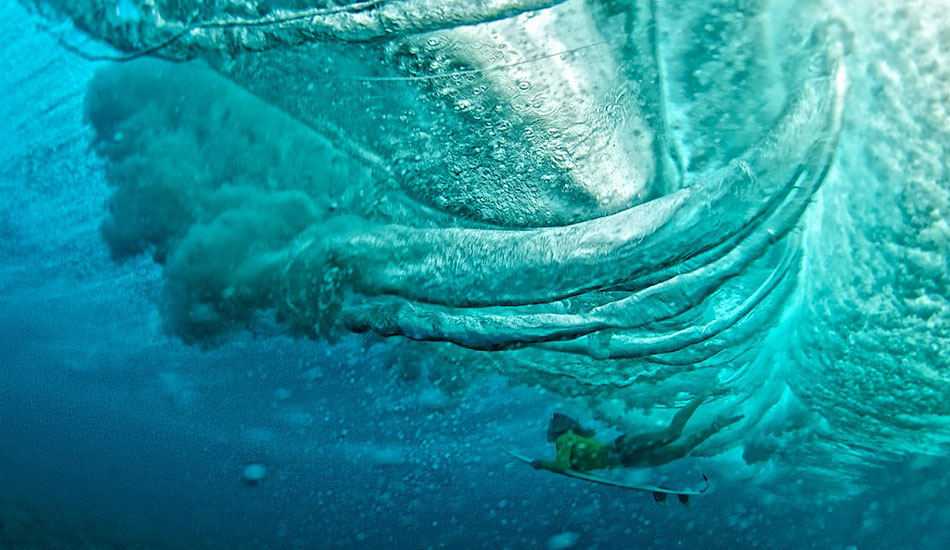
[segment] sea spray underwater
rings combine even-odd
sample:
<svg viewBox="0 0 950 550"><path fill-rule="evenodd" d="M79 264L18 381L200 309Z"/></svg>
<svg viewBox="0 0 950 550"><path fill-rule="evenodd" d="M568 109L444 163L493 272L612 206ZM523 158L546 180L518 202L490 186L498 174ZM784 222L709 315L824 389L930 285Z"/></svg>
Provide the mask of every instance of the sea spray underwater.
<svg viewBox="0 0 950 550"><path fill-rule="evenodd" d="M38 6L49 17L69 16L78 28L124 52L129 61L102 65L86 89L84 113L111 192L101 234L117 261L147 253L161 268L164 290L156 299L166 326L189 344L226 346L245 330L282 330L298 338L343 339L349 331L389 336L391 358L406 372L420 363L438 390L458 399L486 374L501 373L514 383L540 386L606 426L628 431L663 424L686 402L724 386L731 391L701 407L686 432L698 434L724 415L745 415L700 446L697 455L738 458L753 471L782 467L793 480L819 478L836 494L861 490L861 465L910 453L945 455L947 444L948 203L944 104L950 87L943 38L950 24L935 1L895 5L759 2L503 2L433 9L424 2L370 2L346 6L277 2L264 4L127 2L105 11L86 1L64 0ZM101 45L73 41L94 54Z"/></svg>
<svg viewBox="0 0 950 550"><path fill-rule="evenodd" d="M737 402L793 376L804 395L819 395L846 379L875 377L875 354L838 341L856 339L862 330L813 332L813 327L845 318L855 305L822 300L829 275L806 287L812 272L867 269L823 259L835 246L824 225L847 225L839 212L800 221L836 158L849 80L845 48L859 49L865 36L852 34L845 19L819 5L792 15L767 2L717 21L715 6L683 20L658 5L568 2L496 21L376 41L334 35L267 44L228 12L217 26L134 19L142 37L134 38L106 20L89 21L83 2L65 5L88 28L128 51L138 51L178 26L185 35L154 53L171 57L205 56L220 72L292 116L283 115L200 68L143 63L105 67L90 88L86 107L115 190L105 236L119 255L152 246L169 282L168 315L183 334L194 339L252 318L255 310L274 309L297 325L324 335L344 328L489 350L520 349L503 358L507 375L523 372L566 394L586 393L639 408L681 402L720 383L735 384ZM922 429L945 413L940 308L944 292L917 287L906 291L927 302L931 355L898 370L915 394L911 401L875 392L873 399L893 404L857 425L847 424L847 436L877 446L880 432L895 432L897 446L940 442L942 430ZM685 55L679 43L698 26L716 37L704 55ZM826 420L867 403L857 395L837 400ZM266 23L266 36L295 36L296 24ZM768 97L750 101L758 128L744 128L745 96ZM860 163L869 152L841 150L839 164ZM938 248L927 259L942 277L947 260ZM796 374L814 364L827 365L802 381ZM931 242L941 233L939 214L930 224ZM804 270L800 264L809 239L815 242ZM897 419L912 411L921 424ZM732 97L734 88L756 90ZM862 173L853 185L869 186ZM859 356L851 371L841 366Z"/></svg>

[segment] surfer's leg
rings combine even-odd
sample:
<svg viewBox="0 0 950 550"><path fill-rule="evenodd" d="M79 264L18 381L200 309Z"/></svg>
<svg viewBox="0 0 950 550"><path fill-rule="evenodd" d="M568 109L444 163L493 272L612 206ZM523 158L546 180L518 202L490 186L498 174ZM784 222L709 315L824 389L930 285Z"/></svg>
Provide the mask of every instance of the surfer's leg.
<svg viewBox="0 0 950 550"><path fill-rule="evenodd" d="M668 440L672 441L676 439L680 436L685 425L689 419L703 402L706 396L698 396L683 407L675 414L669 426L665 431Z"/></svg>
<svg viewBox="0 0 950 550"><path fill-rule="evenodd" d="M661 443L664 432L653 432L646 434L625 434L616 438L613 443L614 451L620 463L625 467L633 467L642 466L643 457L650 455Z"/></svg>
<svg viewBox="0 0 950 550"><path fill-rule="evenodd" d="M622 464L627 467L642 466L652 461L653 456L666 454L673 443L680 437L687 422L703 402L706 396L698 396L681 408L673 417L668 427L662 430L648 433L632 435L622 435L615 440L614 446ZM691 440L671 448L676 452L682 451L679 447L692 442L692 446L687 448L687 452L717 431L722 424L720 421L720 426L708 434L704 432L700 433L701 439L695 442ZM737 419L730 419L730 423L735 422Z"/></svg>
<svg viewBox="0 0 950 550"><path fill-rule="evenodd" d="M627 467L643 466L645 460L671 444L681 435L683 428L688 420L702 402L703 397L697 397L682 408L675 414L669 426L662 430L639 434L626 434L617 438L613 443L622 464Z"/></svg>
<svg viewBox="0 0 950 550"><path fill-rule="evenodd" d="M648 457L644 457L651 467L665 464L685 457L697 447L723 428L736 422L745 417L741 415L739 416L724 418L720 417L708 427L702 431L683 438L680 442L655 449Z"/></svg>

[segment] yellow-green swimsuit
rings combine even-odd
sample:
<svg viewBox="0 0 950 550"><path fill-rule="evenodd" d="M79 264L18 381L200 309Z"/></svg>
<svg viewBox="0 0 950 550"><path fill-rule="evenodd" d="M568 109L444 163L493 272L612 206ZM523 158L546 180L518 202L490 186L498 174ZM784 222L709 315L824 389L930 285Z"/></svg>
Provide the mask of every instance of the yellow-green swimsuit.
<svg viewBox="0 0 950 550"><path fill-rule="evenodd" d="M604 469L609 467L608 448L606 444L596 439L578 435L569 430L556 439L556 465L561 468L568 468L579 471Z"/></svg>

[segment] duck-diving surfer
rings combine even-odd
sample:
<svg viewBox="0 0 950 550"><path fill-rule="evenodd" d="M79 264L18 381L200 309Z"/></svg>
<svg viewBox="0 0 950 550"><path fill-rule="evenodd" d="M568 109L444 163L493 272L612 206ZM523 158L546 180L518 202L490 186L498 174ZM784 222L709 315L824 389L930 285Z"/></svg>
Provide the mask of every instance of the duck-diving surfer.
<svg viewBox="0 0 950 550"><path fill-rule="evenodd" d="M608 443L595 438L595 432L582 426L575 418L555 412L547 428L547 440L556 444L556 456L554 460L535 460L530 463L535 469L545 469L561 473L569 469L582 472L593 470L627 467L655 467L685 457L695 448L723 428L740 420L744 416L720 417L705 429L697 433L681 437L684 426L704 400L704 396L699 396L680 409L666 428L657 431L635 434L625 434Z"/></svg>

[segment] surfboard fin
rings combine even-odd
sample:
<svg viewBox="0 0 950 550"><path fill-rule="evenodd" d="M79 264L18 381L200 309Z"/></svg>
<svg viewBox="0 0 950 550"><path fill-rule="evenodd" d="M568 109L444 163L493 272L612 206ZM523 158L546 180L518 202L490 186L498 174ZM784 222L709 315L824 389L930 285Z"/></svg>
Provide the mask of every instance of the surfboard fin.
<svg viewBox="0 0 950 550"><path fill-rule="evenodd" d="M689 495L687 494L678 494L676 495L680 503L684 506L688 507L689 505Z"/></svg>
<svg viewBox="0 0 950 550"><path fill-rule="evenodd" d="M658 492L653 492L652 494L654 499L656 503L661 503L665 502L667 495L666 493Z"/></svg>

